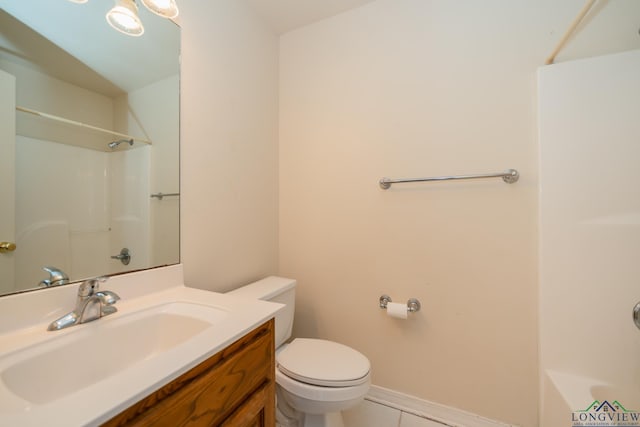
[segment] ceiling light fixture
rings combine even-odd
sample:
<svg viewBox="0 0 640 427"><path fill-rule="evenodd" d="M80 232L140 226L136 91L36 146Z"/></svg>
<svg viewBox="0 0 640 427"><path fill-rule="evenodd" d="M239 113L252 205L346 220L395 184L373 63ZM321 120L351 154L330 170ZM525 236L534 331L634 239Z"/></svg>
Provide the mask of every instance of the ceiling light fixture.
<svg viewBox="0 0 640 427"><path fill-rule="evenodd" d="M177 5L175 0L141 0L142 4L149 10L154 13L162 17L170 19L178 16L179 12Z"/></svg>
<svg viewBox="0 0 640 427"><path fill-rule="evenodd" d="M138 14L138 9L134 0L115 0L115 6L107 13L106 18L107 22L116 30L131 36L141 36L144 32L144 28Z"/></svg>
<svg viewBox="0 0 640 427"><path fill-rule="evenodd" d="M115 5L106 15L106 19L110 26L118 31L131 36L141 36L144 32L144 28L138 14L138 7L135 0L115 0ZM178 16L179 11L175 0L141 0L142 4L151 12L164 18L171 19ZM89 0L68 0L74 3L85 3Z"/></svg>

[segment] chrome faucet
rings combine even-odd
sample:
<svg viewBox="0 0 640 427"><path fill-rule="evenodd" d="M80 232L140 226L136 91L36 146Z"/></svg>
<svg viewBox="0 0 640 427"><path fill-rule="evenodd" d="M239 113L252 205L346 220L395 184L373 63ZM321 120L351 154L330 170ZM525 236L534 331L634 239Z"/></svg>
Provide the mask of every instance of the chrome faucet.
<svg viewBox="0 0 640 427"><path fill-rule="evenodd" d="M85 280L79 287L76 302L76 306L74 310L51 323L47 329L50 331L60 330L71 326L96 320L102 317L116 312L117 308L114 305L120 298L117 294L111 291L99 291L99 284L106 282L107 276Z"/></svg>
<svg viewBox="0 0 640 427"><path fill-rule="evenodd" d="M39 286L44 287L48 287L55 286L64 285L69 283L69 277L61 269L51 266L42 267L44 271L48 272L50 277L39 282Z"/></svg>

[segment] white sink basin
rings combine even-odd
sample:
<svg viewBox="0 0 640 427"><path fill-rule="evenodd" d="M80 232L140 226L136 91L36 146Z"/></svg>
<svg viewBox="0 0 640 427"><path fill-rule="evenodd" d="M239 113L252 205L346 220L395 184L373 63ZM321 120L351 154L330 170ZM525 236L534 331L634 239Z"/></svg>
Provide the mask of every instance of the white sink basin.
<svg viewBox="0 0 640 427"><path fill-rule="evenodd" d="M105 288L121 296L117 304L118 312L95 321L52 332L47 331L47 325L73 307L77 292L78 284L0 298L0 426L40 427L45 426L71 426L98 427L114 416L162 387L223 349L275 315L282 305L185 287L181 264L111 277Z"/></svg>
<svg viewBox="0 0 640 427"><path fill-rule="evenodd" d="M24 349L5 358L0 366L0 377L6 388L19 397L34 404L45 404L64 397L112 376L142 361L146 361L173 350L210 328L228 315L223 309L186 302L171 302L117 318L105 318L83 325L74 326L65 331L65 335ZM57 335L61 332L50 332Z"/></svg>

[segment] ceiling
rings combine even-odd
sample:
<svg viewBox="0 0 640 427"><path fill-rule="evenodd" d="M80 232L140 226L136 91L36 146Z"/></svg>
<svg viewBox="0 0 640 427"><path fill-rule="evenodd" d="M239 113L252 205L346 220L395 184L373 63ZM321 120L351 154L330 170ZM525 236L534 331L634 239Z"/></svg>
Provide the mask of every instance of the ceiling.
<svg viewBox="0 0 640 427"><path fill-rule="evenodd" d="M374 1L375 0L245 0L268 24L278 35L304 26L338 14Z"/></svg>
<svg viewBox="0 0 640 427"><path fill-rule="evenodd" d="M69 1L49 0L0 0L0 56L9 55L16 61L36 67L55 77L112 97L124 92L128 92L178 73L178 65L175 54L166 56L166 52L179 52L179 31L173 23L152 14L143 7L138 8L145 30L143 37L131 37L120 34L109 27L104 17L106 12L114 3L107 1L90 1L85 4L76 4ZM366 4L374 0L244 0L278 35Z"/></svg>
<svg viewBox="0 0 640 427"><path fill-rule="evenodd" d="M85 80L94 82L85 86L100 93L113 95L114 91L129 92L177 74L179 69L178 54L180 45L179 28L172 22L154 15L143 7L139 7L139 14L146 31L142 37L130 37L114 30L106 23L105 14L114 5L111 1L91 1L84 4L55 0L0 0L0 8L6 12L0 19L0 53L10 54L49 70L50 74L66 81L79 81L67 74L81 61L87 70L97 70L99 76L91 76L89 72L85 74ZM109 89L104 79L112 85ZM102 83L95 77L103 77ZM15 17L15 22L11 23L11 17Z"/></svg>

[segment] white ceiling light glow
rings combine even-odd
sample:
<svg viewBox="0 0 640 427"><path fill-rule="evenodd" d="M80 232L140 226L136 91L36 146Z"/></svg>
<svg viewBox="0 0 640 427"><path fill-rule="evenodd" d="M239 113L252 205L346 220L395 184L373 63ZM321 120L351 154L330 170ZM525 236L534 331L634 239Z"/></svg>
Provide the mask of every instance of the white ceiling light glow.
<svg viewBox="0 0 640 427"><path fill-rule="evenodd" d="M144 32L144 28L142 23L138 14L138 7L135 0L115 0L115 5L106 15L106 19L110 26L122 33L132 36L141 36ZM155 14L164 18L171 19L178 16L179 11L175 0L141 0L142 4L150 11ZM68 0L74 3L85 3L89 0Z"/></svg>
<svg viewBox="0 0 640 427"><path fill-rule="evenodd" d="M116 4L106 15L107 22L115 29L125 34L133 36L141 36L144 32L144 28L138 14L137 6L133 0L116 0Z"/></svg>
<svg viewBox="0 0 640 427"><path fill-rule="evenodd" d="M167 18L174 18L178 16L179 12L177 5L175 0L141 0L144 6L152 12L162 17Z"/></svg>

